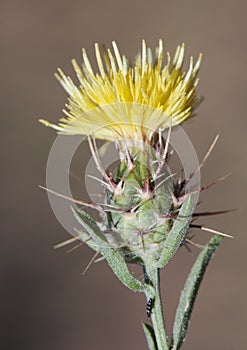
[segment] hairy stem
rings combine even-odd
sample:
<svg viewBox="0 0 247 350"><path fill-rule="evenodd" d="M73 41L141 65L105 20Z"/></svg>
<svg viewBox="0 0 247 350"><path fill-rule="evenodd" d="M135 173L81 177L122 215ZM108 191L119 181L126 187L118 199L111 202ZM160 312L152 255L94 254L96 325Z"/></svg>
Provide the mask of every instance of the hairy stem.
<svg viewBox="0 0 247 350"><path fill-rule="evenodd" d="M149 295L149 293L146 293L147 298L148 302L151 297L153 300L153 306L151 312L151 317L156 341L158 350L169 350L165 328L163 311L161 298L160 293L160 272L158 268L149 269L148 263L145 267L146 271L146 275L149 283L154 287L154 295Z"/></svg>

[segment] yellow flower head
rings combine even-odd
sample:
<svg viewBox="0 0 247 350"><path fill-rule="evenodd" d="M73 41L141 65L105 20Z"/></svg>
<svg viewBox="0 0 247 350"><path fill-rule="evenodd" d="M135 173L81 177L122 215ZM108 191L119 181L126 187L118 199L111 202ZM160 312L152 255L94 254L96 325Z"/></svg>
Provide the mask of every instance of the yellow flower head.
<svg viewBox="0 0 247 350"><path fill-rule="evenodd" d="M137 55L134 65L130 66L126 57L121 55L115 42L112 43L114 53L104 48L102 59L98 43L94 45L99 72L95 73L87 56L85 49L82 50L83 63L81 69L75 60L71 60L80 84L76 87L71 78L67 76L59 69L56 76L69 95L68 102L64 111L66 118L61 118L58 125L52 124L42 119L40 122L55 129L64 134L77 134L87 135L91 134L98 139L113 140L124 138L140 138L144 140L150 140L154 132L182 122L190 116L197 99L195 90L198 82L197 75L201 61L201 54L194 65L192 56L187 74L182 71L184 59L184 44L177 47L173 60L171 61L169 53L167 53L167 63L163 67L163 43L160 39L154 60L151 49L147 47L143 39L141 52Z"/></svg>

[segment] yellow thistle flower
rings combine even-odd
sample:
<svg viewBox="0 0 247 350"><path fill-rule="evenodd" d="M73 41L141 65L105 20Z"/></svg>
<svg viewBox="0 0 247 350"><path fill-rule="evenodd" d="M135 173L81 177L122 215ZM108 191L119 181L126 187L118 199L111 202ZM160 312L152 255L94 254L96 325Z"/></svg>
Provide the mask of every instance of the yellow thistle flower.
<svg viewBox="0 0 247 350"><path fill-rule="evenodd" d="M201 61L201 54L194 65L192 56L187 74L182 71L184 59L184 44L177 47L172 63L168 52L167 55L167 63L163 67L163 43L160 39L156 52L155 59L153 59L151 49L146 47L146 41L142 40L142 51L137 56L133 67L129 65L127 58L121 55L115 42L112 42L114 53L104 48L103 59L100 52L99 45L95 43L95 50L99 73L94 72L84 48L82 52L83 62L81 69L75 60L71 60L80 84L78 88L74 83L71 78L65 75L59 68L57 78L69 95L67 109L63 111L68 118L61 118L58 126L41 119L40 122L55 129L60 133L74 135L79 134L86 135L93 134L96 139L113 140L124 138L150 140L154 132L180 123L190 116L197 99L195 90L198 82L197 76Z"/></svg>

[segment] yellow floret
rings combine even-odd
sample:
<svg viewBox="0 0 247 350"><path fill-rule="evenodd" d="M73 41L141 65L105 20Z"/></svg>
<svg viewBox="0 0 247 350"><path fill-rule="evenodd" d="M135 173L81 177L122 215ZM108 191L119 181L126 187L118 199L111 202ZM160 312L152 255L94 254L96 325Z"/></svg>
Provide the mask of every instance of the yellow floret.
<svg viewBox="0 0 247 350"><path fill-rule="evenodd" d="M177 47L172 63L171 62L169 53L167 53L167 63L163 67L163 43L161 39L157 48L155 60L153 60L151 49L147 47L143 39L141 53L138 54L133 67L129 66L127 58L121 55L115 42L113 42L113 53L109 50L104 49L103 60L98 43L94 45L99 72L95 73L84 49L82 51L83 63L81 69L75 60L71 60L80 84L76 87L71 78L67 76L59 68L56 76L69 95L68 102L64 111L66 118L61 118L58 125L52 124L42 119L42 123L55 129L64 134L83 135L92 135L97 138L107 140L114 140L124 138L140 138L144 140L150 140L154 132L180 123L189 117L196 103L196 86L198 82L197 76L201 61L201 54L194 65L192 57L187 73L181 72L184 60L184 44Z"/></svg>

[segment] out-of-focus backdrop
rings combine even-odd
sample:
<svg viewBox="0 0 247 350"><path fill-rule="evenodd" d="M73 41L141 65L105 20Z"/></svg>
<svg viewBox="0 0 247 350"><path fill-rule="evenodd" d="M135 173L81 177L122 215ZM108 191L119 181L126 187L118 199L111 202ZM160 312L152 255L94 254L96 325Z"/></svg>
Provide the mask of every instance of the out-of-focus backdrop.
<svg viewBox="0 0 247 350"><path fill-rule="evenodd" d="M42 1L18 0L2 1L0 15L1 59L1 186L1 202L0 289L1 349L24 350L134 349L139 350L147 348L139 321L146 321L144 296L129 291L121 285L104 262L92 266L83 278L82 272L93 254L86 246L67 254L67 249L54 250L53 245L70 237L54 217L48 202L46 193L37 187L45 184L46 160L56 136L54 131L45 128L38 123L38 117L44 117L55 122L59 118L67 96L52 75L58 66L63 68L68 74L73 75L70 59L74 57L80 62L81 47L85 47L92 58L94 42L104 43L109 46L112 40L116 40L122 52L133 58L139 49L143 38L154 48L159 38L164 38L166 49L173 53L177 44L185 41L187 62L190 55L196 56L203 51L203 62L200 74L199 94L206 97L199 109L197 118L183 125L192 141L201 160L216 134L220 133L218 144L203 170L203 184L207 183L225 174L232 174L228 179L202 194L200 210L238 208L238 211L219 217L204 218L201 222L209 226L232 233L235 237L224 241L208 270L198 296L184 350L245 350L247 345L246 264L247 237L246 232L246 133L247 127L246 104L246 61L247 57L246 40L247 33L246 20L247 2L242 0L212 1L120 0ZM184 280L195 257L197 249L190 255L185 249L181 249L162 275L163 297L168 328L170 333L175 309ZM198 232L194 238L198 242L208 240L211 235ZM77 162L89 157L88 148Z"/></svg>

